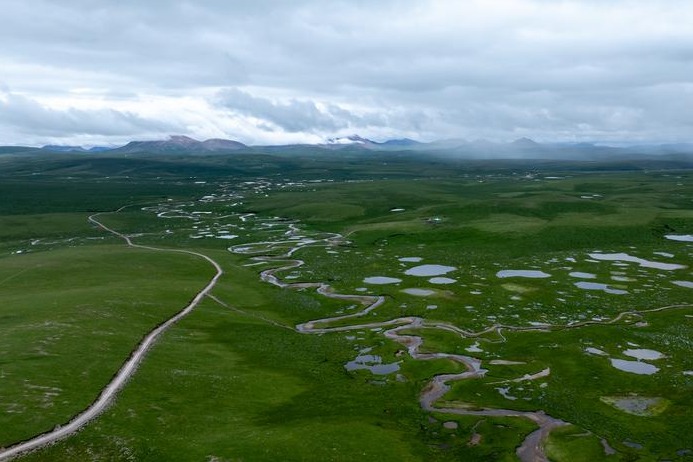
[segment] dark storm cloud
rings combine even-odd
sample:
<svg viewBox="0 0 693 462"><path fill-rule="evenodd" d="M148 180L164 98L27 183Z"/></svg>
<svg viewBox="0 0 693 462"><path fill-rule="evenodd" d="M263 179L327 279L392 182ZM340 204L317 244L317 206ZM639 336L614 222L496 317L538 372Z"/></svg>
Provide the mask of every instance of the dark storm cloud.
<svg viewBox="0 0 693 462"><path fill-rule="evenodd" d="M240 1L124 0L117 2L102 0L6 0L3 4L3 27L0 31L0 86L55 108L81 110L100 101L106 110L110 102L129 102L132 114L158 112L181 127L196 127L191 135L214 132L220 126L245 126L243 136L259 140L267 133L311 136L358 131L367 136L476 137L511 138L519 134L550 140L577 137L601 140L636 138L691 139L693 123L685 107L690 103L693 78L693 6L687 1L654 2L641 0L489 0L367 1L270 0ZM76 126L45 117L46 126L35 129L76 134ZM88 88L101 98L88 101L77 90ZM189 97L200 102L191 116ZM119 134L129 124L113 122ZM182 110L170 110L177 99Z"/></svg>

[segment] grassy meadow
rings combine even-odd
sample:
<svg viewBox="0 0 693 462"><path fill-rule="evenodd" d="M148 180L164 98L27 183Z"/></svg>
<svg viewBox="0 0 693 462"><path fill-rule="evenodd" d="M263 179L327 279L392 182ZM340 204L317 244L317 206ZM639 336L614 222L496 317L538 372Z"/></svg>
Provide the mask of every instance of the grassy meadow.
<svg viewBox="0 0 693 462"><path fill-rule="evenodd" d="M541 411L572 424L554 431L544 446L550 460L684 460L693 457L690 437L692 406L693 243L666 239L666 235L693 235L693 173L683 170L590 171L572 164L531 167L517 162L467 165L396 157L386 163L263 156L242 158L232 166L219 160L101 159L89 165L70 158L55 158L36 176L34 160L2 160L9 172L1 187L0 226L0 446L6 446L64 423L91 402L145 333L183 307L214 273L209 263L189 255L133 249L87 222L90 213L123 210L100 216L104 223L144 245L201 252L217 260L226 272L209 298L162 337L110 409L74 436L20 458L27 461L110 460L516 460L515 449L536 426L523 418L466 416L423 412L417 400L422 389L435 374L461 372L461 366L448 360L415 361L383 336L383 328L364 328L317 335L295 332L294 325L317 319L355 313L363 306L322 296L313 289L282 289L260 281L259 272L282 264L252 258L257 255L280 256L302 242L294 254L304 265L276 274L287 282L327 282L337 293L386 296L386 303L365 317L327 323L332 327L414 316L466 330L469 336L429 327L407 331L423 338L422 351L453 353L479 358L487 372L482 379L456 381L437 406ZM375 374L366 369L348 371L344 365L365 353L398 367L395 373ZM650 376L617 369L613 361L632 361L658 370ZM406 274L421 264L451 267L435 277ZM662 353L660 358L635 360L627 351L644 349ZM635 411L618 407L619 400L657 404ZM507 270L533 271L545 277L500 276ZM389 277L400 282L370 285L368 277ZM657 312L647 311L671 305L683 306ZM344 236L326 244L331 232Z"/></svg>

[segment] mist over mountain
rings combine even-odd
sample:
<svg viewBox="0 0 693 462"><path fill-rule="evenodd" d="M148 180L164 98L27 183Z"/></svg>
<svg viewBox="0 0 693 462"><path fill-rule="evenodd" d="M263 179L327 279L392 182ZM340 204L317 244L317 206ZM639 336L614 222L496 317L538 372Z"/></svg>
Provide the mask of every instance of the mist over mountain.
<svg viewBox="0 0 693 462"><path fill-rule="evenodd" d="M87 148L81 146L59 145L44 145L41 149L46 151L59 152L102 152L114 149L110 147L98 146Z"/></svg>
<svg viewBox="0 0 693 462"><path fill-rule="evenodd" d="M626 146L609 146L590 143L541 143L525 137L509 142L496 142L480 139L470 141L462 139L452 139L423 142L405 138L378 142L356 135L328 138L323 144L249 145L230 139L211 139L200 141L187 136L175 135L163 140L132 141L123 146L113 148L52 145L42 146L41 151L58 153L109 154L178 154L217 155L238 153L255 154L265 153L288 156L297 155L337 156L343 153L360 153L367 156L369 152L408 153L412 155L454 159L529 159L598 161L645 157L683 159L693 159L693 144L688 143ZM16 152L33 148L13 147L4 147L1 152Z"/></svg>

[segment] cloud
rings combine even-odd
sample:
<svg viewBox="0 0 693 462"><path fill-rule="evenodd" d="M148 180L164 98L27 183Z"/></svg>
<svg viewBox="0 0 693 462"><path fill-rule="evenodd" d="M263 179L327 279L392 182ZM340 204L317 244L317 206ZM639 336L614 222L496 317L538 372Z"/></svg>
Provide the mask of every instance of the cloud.
<svg viewBox="0 0 693 462"><path fill-rule="evenodd" d="M253 95L237 88L228 88L220 91L213 100L213 104L236 113L262 120L288 132L328 133L348 129L367 129L373 127L383 127L388 125L388 118L386 112L357 114L336 104L307 100L289 99L283 102Z"/></svg>
<svg viewBox="0 0 693 462"><path fill-rule="evenodd" d="M31 136L42 135L53 137L67 137L79 135L94 135L106 137L136 134L165 133L174 132L183 128L174 124L143 118L135 114L108 109L85 110L72 108L64 109L53 109L45 106L30 98L11 93L5 93L0 99L0 124Z"/></svg>
<svg viewBox="0 0 693 462"><path fill-rule="evenodd" d="M512 138L519 133L548 140L576 136L600 139L658 137L693 140L693 122L682 102L689 103L693 71L693 4L683 0L656 2L641 0L429 0L336 1L300 0L256 0L252 2L162 0L105 2L81 0L4 1L0 56L1 79L14 92L40 102L58 98L68 101L79 89L90 88L101 108L129 103L127 116L109 115L118 134L131 129L134 137L144 122L135 118L160 116L176 127L195 126L201 134L218 130L219 118L232 117L247 138L266 139L330 136L358 131L365 136L476 137ZM192 116L185 110L191 98L206 109ZM75 133L76 127L54 119L54 125ZM181 111L157 103L178 99Z"/></svg>
<svg viewBox="0 0 693 462"><path fill-rule="evenodd" d="M217 104L240 114L262 119L290 132L313 131L334 131L348 126L348 119L352 116L346 111L341 111L338 118L332 112L336 108L328 106L322 109L312 101L301 101L293 99L285 103L277 103L266 98L258 97L234 88L230 88L220 92L217 99Z"/></svg>

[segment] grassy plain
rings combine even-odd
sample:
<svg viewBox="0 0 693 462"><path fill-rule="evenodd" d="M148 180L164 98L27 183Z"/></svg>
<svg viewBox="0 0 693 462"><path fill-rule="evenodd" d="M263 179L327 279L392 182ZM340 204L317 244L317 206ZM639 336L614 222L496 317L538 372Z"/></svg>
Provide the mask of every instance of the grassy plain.
<svg viewBox="0 0 693 462"><path fill-rule="evenodd" d="M183 307L203 284L211 271L203 263L190 258L132 250L114 246L84 246L72 249L62 249L0 260L0 278L2 334L0 341L2 380L0 384L2 427L0 445L6 445L52 428L57 424L63 423L94 400L100 390L109 380L145 333Z"/></svg>
<svg viewBox="0 0 693 462"><path fill-rule="evenodd" d="M225 250L230 245L282 240L290 221L306 235L337 231L347 238L336 246L309 245L295 254L306 264L284 273L295 281L326 281L339 292L385 295L388 302L367 318L369 322L413 315L477 331L494 324L524 328L556 327L527 332L507 328L472 339L429 328L412 332L424 337L424 350L479 356L488 372L484 379L455 382L445 401L519 410L543 410L574 425L554 432L545 449L553 461L575 460L575 453L592 460L682 460L690 456L691 374L691 308L632 316L612 324L565 328L584 321L607 322L621 312L690 303L692 290L671 281L692 281L693 251L691 244L664 239L665 234L693 234L692 174L687 171L584 172L566 168L540 172L510 163L470 168L402 159L384 165L351 163L310 162L267 156L253 162L243 158L233 169L217 161L190 169L189 161L138 160L118 159L93 165L57 158L53 173L32 177L26 160L1 187L8 199L0 209L0 279L2 338L0 445L6 445L62 423L89 403L146 331L184 306L212 274L212 268L194 257L129 249L86 223L88 213L138 204L102 218L110 227L137 235L136 242L164 248L192 248L215 258L227 270L213 296L168 332L154 348L112 408L78 434L21 460L515 460L514 450L534 427L525 419L426 414L419 408L418 393L435 373L460 372L460 366L446 361L414 361L376 330L316 335L296 333L292 326L314 319L352 312L359 308L303 290L280 289L260 281L258 272L271 266ZM630 347L662 351L656 375L638 375L614 369L609 359L630 359L622 353ZM669 404L658 416L633 416L602 401L603 396L663 397ZM366 370L346 371L344 365L366 347L384 363L400 362L398 373L378 377ZM672 271L591 259L590 252L628 253L644 259L688 266ZM438 284L403 272L416 264L450 265L453 284ZM595 275L593 279L627 294L577 288L575 272ZM496 277L504 269L542 270L552 277L541 279ZM363 282L368 275L401 278L400 284L374 286ZM403 293L404 288L433 289L433 295L419 297ZM516 380L549 368L551 373L538 380ZM421 257L421 263L401 262L400 257ZM606 455L601 437L617 451ZM62 196L56 188L65 181L71 185ZM605 356L587 354L586 348L600 349ZM287 244L267 252L278 254L291 247ZM513 365L491 364L493 360L515 361ZM457 429L443 427L445 421L456 421Z"/></svg>

